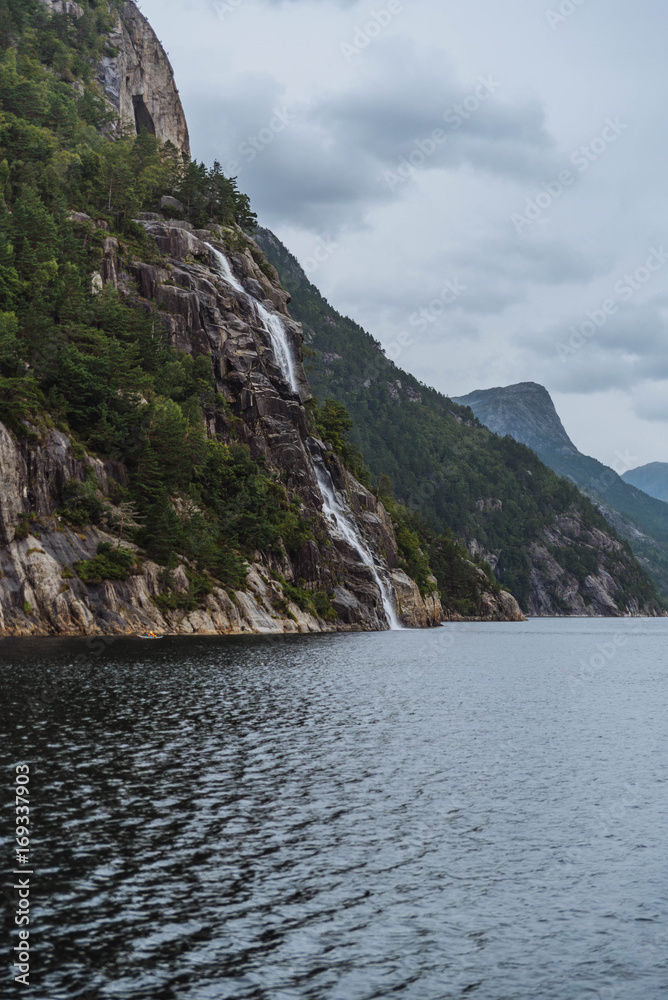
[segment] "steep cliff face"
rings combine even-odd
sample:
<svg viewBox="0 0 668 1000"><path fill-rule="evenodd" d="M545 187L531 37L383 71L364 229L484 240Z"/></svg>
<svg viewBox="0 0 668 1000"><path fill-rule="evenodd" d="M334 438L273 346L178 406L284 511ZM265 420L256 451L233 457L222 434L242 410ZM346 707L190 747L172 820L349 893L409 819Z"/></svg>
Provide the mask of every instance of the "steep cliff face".
<svg viewBox="0 0 668 1000"><path fill-rule="evenodd" d="M10 394L0 425L0 631L4 634L117 633L149 628L175 632L314 631L438 626L443 616L435 579L427 577L425 556L403 538L399 552L392 521L380 500L352 477L331 447L320 440L302 360L302 328L288 313L289 298L258 246L231 220L253 220L248 206L231 181L208 172L216 198L197 181L191 217L200 224L213 213L206 229L194 229L177 199L179 178L146 181L147 166L133 198L117 206L105 186L86 201L91 215L50 205L60 231L52 249L73 281L43 301L46 353L34 352L10 335L1 373ZM122 119L187 152L187 129L168 60L152 30L132 2L121 4L115 32L82 49L92 67L106 48L98 79ZM474 584L477 608L488 617L521 617L518 607L482 571ZM71 0L42 1L57 15L80 18L106 32L110 22ZM44 36L65 32L75 56L80 34L70 25L51 22ZM108 152L115 139L102 113L97 120ZM127 176L138 167L132 150L121 144ZM140 202L170 214L145 213L131 220ZM66 202L75 209L82 193L70 184ZM42 79L47 90L54 77L49 63ZM466 561L469 580L478 570ZM69 109L76 120L78 96ZM40 219L48 230L49 208ZM65 330L64 310L74 325ZM404 572L411 566L420 584Z"/></svg>
<svg viewBox="0 0 668 1000"><path fill-rule="evenodd" d="M548 391L540 384L528 382L506 387L475 391L463 397L453 397L453 401L471 408L476 416L493 432L502 435L509 434L516 440L529 446L539 453L546 450L567 454L577 454L577 450L568 435L558 415Z"/></svg>
<svg viewBox="0 0 668 1000"><path fill-rule="evenodd" d="M109 37L109 51L114 53L103 57L97 68L98 83L124 125L134 126L137 133L144 127L163 142L170 142L185 154L190 155L189 135L186 118L175 83L172 66L163 47L149 23L132 0L125 0L113 31ZM40 0L52 13L72 15L77 18L84 16L84 8L73 0Z"/></svg>
<svg viewBox="0 0 668 1000"><path fill-rule="evenodd" d="M119 540L105 529L91 525L76 528L58 513L66 486L95 477L98 497L106 502L111 515L115 509L108 495L112 483L127 483L127 471L119 463L86 457L75 459L69 438L55 429L44 434L41 443L18 442L0 425L0 635L127 633L149 628L179 633L310 632L387 628L387 618L373 573L359 560L359 555L321 514L318 489L306 472L303 483L307 492L312 489L312 513L320 522L317 541L310 541L297 556L274 559L258 553L250 565L246 589L230 593L217 585L195 610L170 610L159 602L165 590L162 567L144 558L138 548L125 540L124 547L135 552L136 560L127 579L86 582L80 576L80 562L94 559L101 543L116 546ZM437 592L423 600L415 583L399 569L389 570L397 556L394 536L382 504L336 464L333 468L341 490L341 500L374 554L377 570L389 583L401 623L409 627L436 627L443 617ZM321 618L302 609L291 596L288 586L299 581L302 586L327 586L337 618ZM188 589L187 563L184 559L170 580L170 591L184 592Z"/></svg>
<svg viewBox="0 0 668 1000"><path fill-rule="evenodd" d="M443 615L437 592L423 600L415 583L399 569L396 541L384 506L340 465L335 456L311 433L303 403L311 396L301 362L301 329L287 314L287 296L274 281L255 244L238 230L193 231L188 223L174 223L154 216L142 221L163 255L159 264L126 257L117 240L106 240L101 282L112 283L140 306L155 307L174 344L191 355L211 355L218 391L226 402L209 421L208 434L221 441L241 441L283 481L290 495L299 499L303 518L314 524L313 536L299 552L278 559L257 552L248 574L248 589L229 594L217 586L195 610L170 610L160 603L162 568L138 555L128 580L87 583L78 576L77 564L94 558L100 543L117 544L113 537L101 527L73 528L58 513L66 485L94 477L98 495L114 513L109 491L113 484L127 485L128 473L123 465L83 455L75 459L69 438L57 430L41 431L40 441L18 441L0 424L0 630L6 634L130 632L149 627L173 632L314 631L387 628L388 614L378 582L384 581L402 624L412 627L437 626ZM323 512L323 496L313 462L318 461L331 484L338 510L373 558L369 566L349 534ZM320 618L298 607L288 589L298 582L301 587L328 591L336 617ZM280 319L293 358L296 389L289 384L279 361L270 323L263 315ZM185 559L169 583L172 590L188 588ZM72 220L75 227L93 228L95 224L79 215ZM221 268L221 252L230 271L226 278Z"/></svg>
<svg viewBox="0 0 668 1000"><path fill-rule="evenodd" d="M657 616L663 613L656 603L641 596L631 597L621 592L618 581L621 574L631 570L631 554L618 539L599 529L585 526L575 510L556 519L550 527L545 529L543 539L532 546L532 588L530 614L555 616L572 615L595 617L620 617L638 615ZM571 569L565 569L554 557L555 549L566 548L572 555Z"/></svg>
<svg viewBox="0 0 668 1000"><path fill-rule="evenodd" d="M184 153L190 153L188 127L176 86L170 62L152 27L133 2L125 2L115 30L110 37L110 44L117 54L104 57L98 67L98 81L123 122L135 125L137 132L144 128L164 142L169 141Z"/></svg>
<svg viewBox="0 0 668 1000"><path fill-rule="evenodd" d="M84 12L82 6L72 0L41 0L53 13L68 14L78 18L82 16Z"/></svg>

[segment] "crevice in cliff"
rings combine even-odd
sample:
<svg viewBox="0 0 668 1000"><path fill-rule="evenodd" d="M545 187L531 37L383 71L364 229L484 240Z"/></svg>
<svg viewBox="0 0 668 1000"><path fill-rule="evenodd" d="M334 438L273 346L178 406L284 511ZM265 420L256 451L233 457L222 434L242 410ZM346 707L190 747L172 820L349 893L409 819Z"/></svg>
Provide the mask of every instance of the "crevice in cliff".
<svg viewBox="0 0 668 1000"><path fill-rule="evenodd" d="M142 95L134 95L132 99L133 103L135 122L137 133L138 135L144 128L152 135L156 136L156 130L154 121L145 103Z"/></svg>

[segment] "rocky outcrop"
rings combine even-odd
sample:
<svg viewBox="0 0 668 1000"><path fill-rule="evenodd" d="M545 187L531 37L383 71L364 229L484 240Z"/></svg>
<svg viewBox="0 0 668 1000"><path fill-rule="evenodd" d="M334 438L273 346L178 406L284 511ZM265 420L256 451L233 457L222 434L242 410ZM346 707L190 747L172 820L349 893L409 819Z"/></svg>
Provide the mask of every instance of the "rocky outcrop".
<svg viewBox="0 0 668 1000"><path fill-rule="evenodd" d="M142 221L162 255L157 264L126 257L118 241L100 233L104 256L97 276L102 284L111 284L139 307L153 307L176 347L190 355L210 355L218 391L228 406L211 408L207 432L223 442L241 441L283 481L291 497L298 500L304 518L314 525L314 535L300 551L280 559L257 552L249 568L247 590L229 593L217 586L195 610L169 610L159 598L165 587L160 568L137 553L137 563L128 580L86 584L77 573L76 563L94 558L100 542L116 543L103 526L75 528L59 515L65 490L74 483L94 482L98 497L114 515L112 483L128 484L128 472L121 464L74 452L69 438L57 429L37 431L19 442L0 424L0 632L7 634L75 634L131 632L148 628L172 632L261 632L320 631L387 628L387 620L376 576L344 534L323 514L323 499L313 465L315 454L328 471L340 505L373 556L377 570L394 590L399 619L408 627L439 626L442 614L437 592L422 599L416 584L397 568L398 554L392 524L381 502L344 469L334 454L312 434L304 405L311 395L301 361L302 328L287 315L287 295L272 281L255 244L238 230L193 231L191 226L153 216ZM288 384L268 330L258 311L258 305L279 316L290 342L296 372L297 392ZM336 620L323 620L298 608L284 587L288 584L329 593ZM211 246L224 253L233 273L234 285L223 277ZM187 580L185 560L169 587ZM95 225L88 218L71 217L73 225Z"/></svg>
<svg viewBox="0 0 668 1000"><path fill-rule="evenodd" d="M633 557L622 542L597 528L585 526L576 511L560 516L544 532L544 541L531 546L532 569L531 578L530 616L545 616L625 617L635 615L654 617L666 614L654 599L632 599L623 610L620 599L628 596L621 593L617 580L625 575L632 566ZM555 549L571 549L573 570L565 570L554 556ZM587 572L589 566L598 567Z"/></svg>
<svg viewBox="0 0 668 1000"><path fill-rule="evenodd" d="M48 431L39 445L27 440L19 444L0 423L0 635L129 634L148 629L174 633L315 632L386 628L379 593L368 568L330 525L323 523L321 545L309 541L297 558L275 562L258 553L249 567L246 590L229 593L217 585L196 609L166 609L159 599L164 592L163 568L142 557L142 553L126 540L122 545L136 552L136 564L127 580L87 584L78 576L77 563L95 558L100 542L118 546L118 538L93 525L75 528L57 513L64 489L73 482L97 481L99 498L105 497L112 482L127 483L126 469L116 462L74 457L70 440L58 430ZM359 520L368 542L379 552L378 565L383 568L381 553L387 549L389 561L396 561L396 544L390 523L382 504L333 460L333 473L350 493L349 515ZM423 600L415 583L400 571L385 567L386 578L396 580L397 611L407 627L436 627L443 619L437 593ZM324 584L331 590L337 620L324 620L300 608L285 591L283 581L299 581ZM170 587L176 591L188 589L185 561L172 575Z"/></svg>
<svg viewBox="0 0 668 1000"><path fill-rule="evenodd" d="M149 23L132 0L125 0L113 31L109 37L109 54L105 55L97 66L97 80L108 101L118 114L119 123L136 128L137 135L144 127L163 142L170 142L183 153L190 155L189 134L185 115L174 79L172 66L163 47ZM40 0L52 12L81 18L85 12L82 6L72 0Z"/></svg>
<svg viewBox="0 0 668 1000"><path fill-rule="evenodd" d="M77 18L83 17L84 12L83 8L77 3L72 0L40 0L54 13L69 14Z"/></svg>
<svg viewBox="0 0 668 1000"><path fill-rule="evenodd" d="M94 527L76 531L63 525L58 517L32 519L28 536L0 550L0 635L47 635L132 634L150 629L166 633L193 634L320 632L341 629L341 624L324 621L303 611L283 595L282 588L269 578L266 565L252 564L249 568L247 590L230 594L218 587L194 610L161 610L156 601L161 593L160 576L163 568L149 561L141 561L126 581L105 581L97 585L85 584L77 575L77 562L94 558L100 542L116 543L110 535ZM174 575L177 584L186 575L181 567Z"/></svg>
<svg viewBox="0 0 668 1000"><path fill-rule="evenodd" d="M435 578L429 578L434 588L432 593L423 598L416 583L402 569L393 569L392 574L392 582L396 596L398 612L403 621L409 623L411 627L416 628L432 627L436 621L441 622L447 617L443 610L437 588L437 582Z"/></svg>
<svg viewBox="0 0 668 1000"><path fill-rule="evenodd" d="M108 223L74 211L70 222L101 248L99 262L90 277L91 292L99 294L109 285L139 309L151 310L179 352L210 357L218 398L206 411L206 434L224 443L241 442L283 486L309 528L309 537L298 552L276 549L250 555L246 589L229 592L210 576L207 596L195 599L191 592L192 566L185 558L169 573L126 540L122 579L109 579L109 565L95 575L89 563L119 547L117 495L129 482L129 472L121 463L89 456L63 432L46 425L28 427L19 440L0 424L0 635L131 633L147 628L180 633L321 631L387 628L395 612L407 627L436 627L443 613L435 587L424 599L417 586L400 568L393 526L381 502L346 471L331 450L317 439L305 406L312 397L302 363L303 331L287 312L290 299L257 244L236 227L195 230L189 222L169 220L155 212L140 219L155 246L144 260L131 256L118 239L110 236ZM188 130L168 58L151 27L133 2L124 2L97 79L123 124L130 123L189 153ZM84 9L70 0L42 0L55 12L81 17ZM83 492L98 513L76 516L69 502ZM162 206L171 216L183 208L174 199L164 199ZM184 497L169 497L177 516L185 506Z"/></svg>
<svg viewBox="0 0 668 1000"><path fill-rule="evenodd" d="M453 397L453 401L470 408L478 419L494 432L503 436L507 434L538 452L548 450L571 455L577 454L577 450L568 435L558 415L548 391L541 385L530 381L506 387L475 391L463 397Z"/></svg>
<svg viewBox="0 0 668 1000"><path fill-rule="evenodd" d="M144 128L164 142L169 142L189 155L190 149L187 123L169 60L152 27L133 2L125 2L115 28L109 39L112 54L105 56L98 66L98 81L109 101L118 113L121 122L135 126L137 133Z"/></svg>
<svg viewBox="0 0 668 1000"><path fill-rule="evenodd" d="M489 581L484 571L472 561L469 565L472 571L478 579L480 590L479 614L475 616L463 616L458 612L450 609L446 609L443 616L445 621L483 621L498 622L502 621L521 622L527 620L517 601L509 591L497 588L493 590L489 589Z"/></svg>

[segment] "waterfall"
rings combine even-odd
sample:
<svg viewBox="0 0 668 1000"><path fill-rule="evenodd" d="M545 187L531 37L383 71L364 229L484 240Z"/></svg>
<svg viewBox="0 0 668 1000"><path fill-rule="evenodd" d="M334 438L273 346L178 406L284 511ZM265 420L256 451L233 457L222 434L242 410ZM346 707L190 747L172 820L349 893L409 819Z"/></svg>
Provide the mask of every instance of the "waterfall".
<svg viewBox="0 0 668 1000"><path fill-rule="evenodd" d="M282 320L279 314L270 312L260 303L256 301L256 308L266 330L269 334L276 357L284 376L294 392L299 392L292 358L292 354L286 330Z"/></svg>
<svg viewBox="0 0 668 1000"><path fill-rule="evenodd" d="M383 607L390 630L401 630L403 627L399 621L390 589L386 581L381 577L370 549L360 534L353 520L346 511L337 496L331 476L322 459L318 456L312 456L317 479L323 499L323 509L333 522L339 533L360 556L360 561L370 569L381 594Z"/></svg>
<svg viewBox="0 0 668 1000"><path fill-rule="evenodd" d="M270 339L277 362L284 377L294 392L299 393L298 385L292 353L286 329L281 317L276 313L269 312L264 305L246 291L233 273L230 265L225 255L207 243L219 272L226 282L243 295L250 301Z"/></svg>
<svg viewBox="0 0 668 1000"><path fill-rule="evenodd" d="M361 561L371 572L380 592L385 616L391 630L403 629L397 615L390 587L380 574L371 551L360 534L354 522L338 499L331 476L320 456L313 456L313 464L323 499L323 509L340 534L359 555ZM270 338L277 362L287 382L295 392L299 392L292 353L286 329L279 314L270 312L264 305L246 291L233 273L227 257L221 252L207 243L214 262L222 278L251 303Z"/></svg>
<svg viewBox="0 0 668 1000"><path fill-rule="evenodd" d="M206 245L210 251L214 259L216 265L222 277L236 290L248 298L250 297L233 273L229 262L224 254L216 249L206 242Z"/></svg>

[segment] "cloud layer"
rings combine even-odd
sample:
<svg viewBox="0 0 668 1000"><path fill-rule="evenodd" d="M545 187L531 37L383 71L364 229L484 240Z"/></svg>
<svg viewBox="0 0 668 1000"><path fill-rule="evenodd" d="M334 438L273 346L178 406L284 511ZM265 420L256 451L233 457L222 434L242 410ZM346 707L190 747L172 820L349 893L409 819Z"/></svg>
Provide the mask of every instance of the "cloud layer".
<svg viewBox="0 0 668 1000"><path fill-rule="evenodd" d="M470 0L381 0L375 5L344 0L195 0L185 17L177 0L143 0L142 8L168 47L189 119L195 154L236 174L261 217L311 269L312 279L338 308L357 319L388 347L406 330L399 364L452 395L507 382L537 380L555 393L564 421L578 446L609 462L618 449L629 448L643 461L667 460L668 288L668 208L664 195L667 136L663 95L667 74L663 44L668 28L666 4L648 0L640 8L627 0L572 5L532 0ZM464 290L432 311L448 281ZM323 262L314 260L317 245L329 247ZM647 269L650 255L660 266Z"/></svg>

